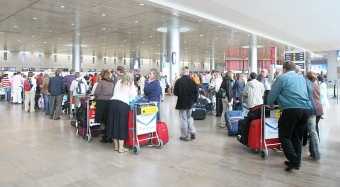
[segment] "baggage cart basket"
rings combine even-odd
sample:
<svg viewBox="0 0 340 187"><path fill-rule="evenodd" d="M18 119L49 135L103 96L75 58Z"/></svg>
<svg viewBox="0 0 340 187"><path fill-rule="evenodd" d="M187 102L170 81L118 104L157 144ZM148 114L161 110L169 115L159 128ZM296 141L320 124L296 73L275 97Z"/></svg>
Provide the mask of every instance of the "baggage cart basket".
<svg viewBox="0 0 340 187"><path fill-rule="evenodd" d="M278 106L273 106L263 105L261 109L261 123L260 144L260 153L261 157L265 159L268 158L269 153L269 149L275 150L279 150L281 149L281 145L278 134L278 120L281 114L280 110L279 110ZM266 117L266 109L270 109L270 117Z"/></svg>
<svg viewBox="0 0 340 187"><path fill-rule="evenodd" d="M95 114L96 110L95 106L96 104L94 98L95 97L87 96L83 96L79 98L81 103L82 103L80 107L86 107L86 112L85 119L82 119L84 123L85 127L80 125L78 121L79 121L77 118L76 122L75 127L76 125L76 134L83 137L85 139L89 142L91 141L93 136L92 133L92 129L93 127L97 127L101 125L100 123L95 123ZM96 129L96 130L100 131L101 130L100 128ZM85 130L85 132L80 133L80 131L82 131Z"/></svg>
<svg viewBox="0 0 340 187"><path fill-rule="evenodd" d="M133 153L137 154L141 151L141 147L140 142L144 141L148 141L148 145L155 146L159 148L162 148L164 144L162 140L159 137L157 131L157 117L158 107L157 102L150 102L146 103L136 103L132 105L132 118L133 128L128 130L132 132L133 136L133 142L132 149ZM157 144L153 143L152 139L157 139ZM145 136L140 136L142 135L147 135Z"/></svg>

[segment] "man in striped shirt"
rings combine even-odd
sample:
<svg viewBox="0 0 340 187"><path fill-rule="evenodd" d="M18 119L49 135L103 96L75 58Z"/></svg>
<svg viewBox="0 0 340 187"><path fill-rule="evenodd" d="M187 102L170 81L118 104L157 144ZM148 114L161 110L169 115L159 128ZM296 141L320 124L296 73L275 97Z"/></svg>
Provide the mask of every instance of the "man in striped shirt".
<svg viewBox="0 0 340 187"><path fill-rule="evenodd" d="M8 74L4 74L4 75L1 81L1 86L5 91L5 100L9 102L10 102L11 98L11 85L10 81L8 77Z"/></svg>

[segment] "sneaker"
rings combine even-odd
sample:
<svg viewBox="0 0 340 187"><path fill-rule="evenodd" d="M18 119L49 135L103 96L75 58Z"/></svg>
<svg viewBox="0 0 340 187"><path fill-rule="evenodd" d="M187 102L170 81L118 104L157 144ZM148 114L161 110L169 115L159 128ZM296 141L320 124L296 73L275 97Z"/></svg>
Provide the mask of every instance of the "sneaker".
<svg viewBox="0 0 340 187"><path fill-rule="evenodd" d="M179 139L182 141L190 141L190 138L188 137L180 137Z"/></svg>
<svg viewBox="0 0 340 187"><path fill-rule="evenodd" d="M196 138L196 134L195 133L191 133L190 138L191 136L191 140L195 140Z"/></svg>

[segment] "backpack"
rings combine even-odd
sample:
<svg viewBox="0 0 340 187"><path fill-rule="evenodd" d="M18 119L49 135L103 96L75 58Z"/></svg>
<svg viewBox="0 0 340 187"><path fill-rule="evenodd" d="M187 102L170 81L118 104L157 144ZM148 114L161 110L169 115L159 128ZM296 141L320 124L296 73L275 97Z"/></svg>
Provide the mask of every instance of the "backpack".
<svg viewBox="0 0 340 187"><path fill-rule="evenodd" d="M33 86L31 79L27 80L25 80L24 83L24 91L31 91L31 90Z"/></svg>
<svg viewBox="0 0 340 187"><path fill-rule="evenodd" d="M80 95L82 94L86 94L86 90L84 90L83 92L82 87L84 84L83 80L82 79L77 81L76 93ZM85 89L85 86L84 87Z"/></svg>

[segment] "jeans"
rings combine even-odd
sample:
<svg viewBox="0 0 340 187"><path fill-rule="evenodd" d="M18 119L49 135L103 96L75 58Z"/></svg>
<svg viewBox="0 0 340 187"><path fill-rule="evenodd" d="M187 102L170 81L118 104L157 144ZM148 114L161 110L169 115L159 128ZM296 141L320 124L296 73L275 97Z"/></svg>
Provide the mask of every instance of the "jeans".
<svg viewBox="0 0 340 187"><path fill-rule="evenodd" d="M11 88L9 87L10 88L5 88L5 100L9 102L11 101Z"/></svg>
<svg viewBox="0 0 340 187"><path fill-rule="evenodd" d="M195 134L196 132L196 130L194 126L194 122L192 116L191 118L192 110L193 109L189 109L187 110L179 110L179 115L181 122L181 137L186 138L190 137L191 134Z"/></svg>
<svg viewBox="0 0 340 187"><path fill-rule="evenodd" d="M44 106L44 111L46 115L49 115L50 113L49 100L49 96L47 94L43 94Z"/></svg>
<svg viewBox="0 0 340 187"><path fill-rule="evenodd" d="M309 117L308 121L308 125L309 143L309 150L312 158L313 158L317 160L321 159L320 158L319 145L319 139L316 127L316 117L317 116L313 115Z"/></svg>
<svg viewBox="0 0 340 187"><path fill-rule="evenodd" d="M292 108L290 109L284 109L278 123L279 137L282 145L283 151L287 159L292 165L296 166L300 166L301 164L302 141L302 139L304 132L307 127L307 123L309 118L309 110L300 108Z"/></svg>

